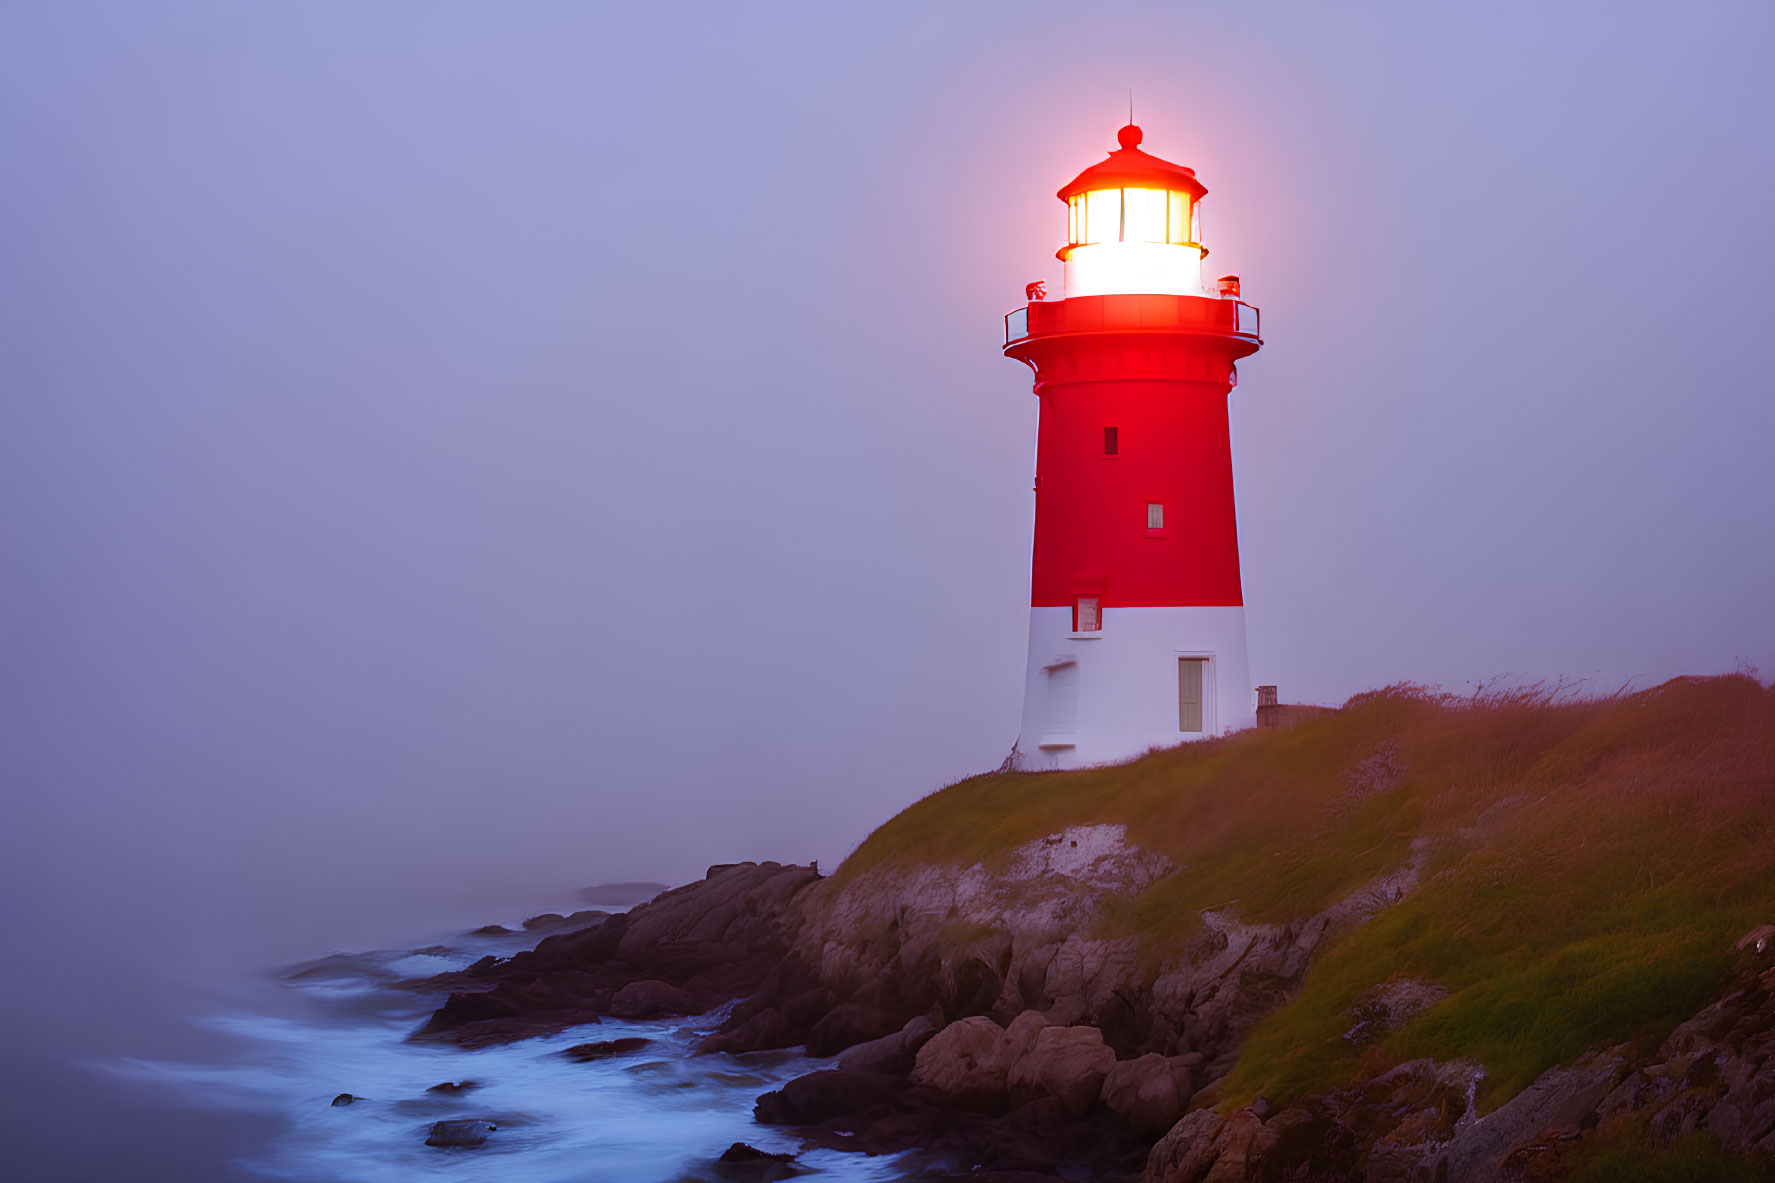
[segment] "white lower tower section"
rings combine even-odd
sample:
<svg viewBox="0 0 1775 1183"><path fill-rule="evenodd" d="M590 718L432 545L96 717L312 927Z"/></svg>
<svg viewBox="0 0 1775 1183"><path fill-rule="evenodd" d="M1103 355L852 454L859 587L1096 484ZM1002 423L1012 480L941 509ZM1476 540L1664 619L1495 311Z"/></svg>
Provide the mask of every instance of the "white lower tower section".
<svg viewBox="0 0 1775 1183"><path fill-rule="evenodd" d="M1130 760L1152 750L1255 726L1255 700L1249 677L1243 607L1153 607L1104 609L1100 632L1076 633L1071 607L1032 607L1025 703L1014 767L1025 770L1063 769Z"/></svg>

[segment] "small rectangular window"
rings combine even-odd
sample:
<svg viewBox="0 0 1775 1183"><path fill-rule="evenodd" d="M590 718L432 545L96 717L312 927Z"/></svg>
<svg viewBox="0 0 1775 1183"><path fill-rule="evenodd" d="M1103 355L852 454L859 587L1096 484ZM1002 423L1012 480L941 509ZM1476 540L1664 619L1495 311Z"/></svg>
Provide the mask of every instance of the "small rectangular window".
<svg viewBox="0 0 1775 1183"><path fill-rule="evenodd" d="M1103 430L1103 454L1107 456L1114 456L1119 454L1119 428L1112 426L1106 426Z"/></svg>
<svg viewBox="0 0 1775 1183"><path fill-rule="evenodd" d="M1100 597L1078 597L1075 601L1075 612L1074 631L1080 633L1101 631Z"/></svg>
<svg viewBox="0 0 1775 1183"><path fill-rule="evenodd" d="M1152 530L1164 529L1164 506L1160 503L1147 503L1147 529Z"/></svg>

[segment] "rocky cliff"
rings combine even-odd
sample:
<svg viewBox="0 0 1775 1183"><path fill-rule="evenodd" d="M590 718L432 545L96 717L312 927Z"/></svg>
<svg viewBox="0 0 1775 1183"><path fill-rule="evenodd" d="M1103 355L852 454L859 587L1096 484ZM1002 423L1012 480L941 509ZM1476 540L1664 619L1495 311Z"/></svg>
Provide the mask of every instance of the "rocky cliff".
<svg viewBox="0 0 1775 1183"><path fill-rule="evenodd" d="M1697 1177L1764 1177L1775 1147L1775 929L1758 926L1775 915L1775 696L1749 677L1681 680L1638 695L1583 702L1532 692L1454 700L1406 688L1366 696L1299 728L1191 745L1111 769L979 777L927 798L878 830L832 877L774 864L728 866L620 917L460 975L425 1036L472 1040L513 1037L602 1015L691 1014L734 1003L702 1051L729 1055L804 1044L837 1064L759 1099L759 1120L794 1126L811 1142L870 1151L919 1147L935 1177L1137 1179L1152 1183L1269 1179L1470 1180L1617 1177L1621 1163L1674 1165Z"/></svg>

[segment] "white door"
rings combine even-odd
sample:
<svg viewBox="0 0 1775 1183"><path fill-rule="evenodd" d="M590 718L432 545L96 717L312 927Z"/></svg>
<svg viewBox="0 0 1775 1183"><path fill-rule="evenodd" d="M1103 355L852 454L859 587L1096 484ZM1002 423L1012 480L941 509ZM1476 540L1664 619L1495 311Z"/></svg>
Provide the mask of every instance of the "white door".
<svg viewBox="0 0 1775 1183"><path fill-rule="evenodd" d="M1204 731L1204 699L1206 659L1185 657L1178 660L1179 730L1188 733L1200 733Z"/></svg>
<svg viewBox="0 0 1775 1183"><path fill-rule="evenodd" d="M1070 742L1076 736L1078 708L1078 666L1075 661L1049 668L1046 718L1043 730L1043 742L1058 741Z"/></svg>

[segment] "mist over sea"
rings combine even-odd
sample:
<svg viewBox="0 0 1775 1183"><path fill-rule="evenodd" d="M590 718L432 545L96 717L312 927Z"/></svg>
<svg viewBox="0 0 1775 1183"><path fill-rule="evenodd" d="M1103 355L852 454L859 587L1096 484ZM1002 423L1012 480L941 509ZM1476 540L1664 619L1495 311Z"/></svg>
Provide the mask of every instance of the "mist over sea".
<svg viewBox="0 0 1775 1183"><path fill-rule="evenodd" d="M220 927L172 881L150 876L115 891L93 882L84 892L45 892L42 886L7 882L9 910L7 969L0 981L0 996L14 1021L6 1039L0 1105L11 1124L6 1174L29 1183L81 1183L112 1178L209 1181L259 1177L243 1167L287 1127L297 1099L280 1096L263 1034L283 1023L333 1025L337 1020L276 976L287 964L335 952L300 930L236 923ZM539 892L472 911L455 924L443 908L402 918L380 910L354 928L363 949L421 943L488 922L515 922L542 911L584 905L571 897ZM243 1074L238 1094L186 1072L145 1070L144 1065L221 1065L258 1063L256 1093Z"/></svg>
<svg viewBox="0 0 1775 1183"><path fill-rule="evenodd" d="M292 1179L315 1183L497 1178L523 1183L633 1183L669 1179L707 1165L735 1140L777 1151L798 1149L794 1139L751 1122L755 1096L821 1064L794 1052L692 1058L689 1050L722 1016L640 1022L611 1020L546 1037L473 1050L408 1041L439 999L390 987L533 946L547 930L523 931L519 915L480 915L474 923L504 923L515 931L494 935L406 926L399 931L419 944L329 955L290 967L216 961L200 966L101 954L59 967L52 979L70 988L45 990L9 1047L7 1113L26 1134L9 1154L8 1176L28 1181ZM816 1177L859 1183L897 1179L894 1161L817 1150L800 1156ZM459 1118L490 1119L499 1130L482 1149L442 1149L424 1145L432 1122ZM609 1060L581 1064L562 1054L573 1044L633 1036L649 1040L646 1049ZM602 901L537 898L531 905L566 912ZM80 973L112 984L110 1004L75 982ZM427 1091L446 1083L473 1082L458 1095ZM349 1106L331 1103L341 1092L354 1094ZM611 899L602 908L618 911L630 901Z"/></svg>

